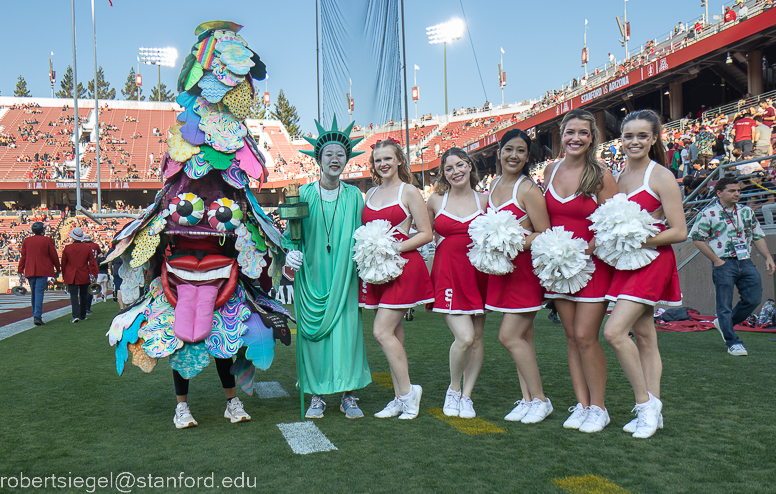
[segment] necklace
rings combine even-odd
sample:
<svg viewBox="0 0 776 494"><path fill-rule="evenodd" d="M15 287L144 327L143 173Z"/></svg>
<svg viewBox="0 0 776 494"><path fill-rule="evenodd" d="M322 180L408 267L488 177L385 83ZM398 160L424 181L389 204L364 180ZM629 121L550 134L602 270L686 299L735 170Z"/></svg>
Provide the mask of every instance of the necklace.
<svg viewBox="0 0 776 494"><path fill-rule="evenodd" d="M323 221L324 228L327 236L327 252L330 253L331 252L330 239L330 234L333 228L334 218L335 218L337 209L341 186L338 184L335 206L330 225L327 226L326 221L325 214L323 210L323 199L322 188L319 182L318 187L319 196L321 201L321 210Z"/></svg>

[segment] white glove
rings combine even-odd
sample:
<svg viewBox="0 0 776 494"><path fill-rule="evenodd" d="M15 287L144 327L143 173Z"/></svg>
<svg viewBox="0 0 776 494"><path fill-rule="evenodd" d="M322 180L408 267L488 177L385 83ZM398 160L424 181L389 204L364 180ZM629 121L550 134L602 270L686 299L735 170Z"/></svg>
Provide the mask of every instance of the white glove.
<svg viewBox="0 0 776 494"><path fill-rule="evenodd" d="M285 265L291 269L296 272L301 268L303 261L303 252L296 250L291 250L287 252L285 260Z"/></svg>

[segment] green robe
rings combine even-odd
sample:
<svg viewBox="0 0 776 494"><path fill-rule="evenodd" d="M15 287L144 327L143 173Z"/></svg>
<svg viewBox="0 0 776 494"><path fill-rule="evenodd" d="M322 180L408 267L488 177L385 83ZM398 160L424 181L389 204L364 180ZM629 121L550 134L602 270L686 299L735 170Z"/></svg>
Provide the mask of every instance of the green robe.
<svg viewBox="0 0 776 494"><path fill-rule="evenodd" d="M302 242L293 247L303 252L303 265L296 274L294 283L295 309L298 329L297 338L303 364L303 389L305 393L324 395L359 389L372 382L364 345L361 309L358 305L359 293L359 280L355 264L352 259L353 233L361 224L361 214L364 204L361 192L355 187L343 183L335 215L335 201L322 201L315 183L300 186L300 200L309 204L309 217L302 220ZM329 230L331 253L327 252L327 236L323 218Z"/></svg>

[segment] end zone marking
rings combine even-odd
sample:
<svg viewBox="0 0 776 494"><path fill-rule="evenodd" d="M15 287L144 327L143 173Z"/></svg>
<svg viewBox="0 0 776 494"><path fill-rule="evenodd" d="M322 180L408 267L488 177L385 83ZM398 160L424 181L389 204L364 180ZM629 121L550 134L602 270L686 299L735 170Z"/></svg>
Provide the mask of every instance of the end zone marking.
<svg viewBox="0 0 776 494"><path fill-rule="evenodd" d="M448 424L459 431L468 435L474 435L490 433L504 433L507 431L502 429L496 425L476 417L472 419L465 419L458 417L449 417L445 415L441 409L433 409L427 411L437 418Z"/></svg>
<svg viewBox="0 0 776 494"><path fill-rule="evenodd" d="M552 482L559 487L573 494L631 494L631 491L626 490L618 486L607 479L602 477L590 474L584 476L553 479Z"/></svg>
<svg viewBox="0 0 776 494"><path fill-rule="evenodd" d="M276 424L294 453L299 454L308 454L318 452L336 450L337 449L316 426L311 420L306 422L286 423Z"/></svg>
<svg viewBox="0 0 776 494"><path fill-rule="evenodd" d="M372 381L384 387L389 389L393 389L393 386L391 374L388 372L382 372L380 373L371 373Z"/></svg>
<svg viewBox="0 0 776 494"><path fill-rule="evenodd" d="M258 398L262 399L271 398L289 397L290 396L281 386L278 382L255 382L253 387L257 394Z"/></svg>

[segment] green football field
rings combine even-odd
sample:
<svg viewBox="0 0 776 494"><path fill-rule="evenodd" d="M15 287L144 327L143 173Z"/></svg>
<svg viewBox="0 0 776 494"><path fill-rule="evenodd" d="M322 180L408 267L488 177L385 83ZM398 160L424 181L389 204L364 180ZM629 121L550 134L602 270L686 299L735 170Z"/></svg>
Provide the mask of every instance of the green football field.
<svg viewBox="0 0 776 494"><path fill-rule="evenodd" d="M200 426L180 431L172 425L175 399L168 359L160 359L153 373L145 374L129 362L123 376L116 374L114 351L104 335L118 306L110 302L96 305L88 321L70 325L67 316L0 341L0 492L300 492L304 493L419 492L445 493L536 492L559 493L776 493L774 402L776 347L769 334L742 334L750 357L729 357L718 333L658 333L664 366L662 388L665 428L648 440L636 440L620 429L632 417L633 395L610 347L604 342L608 360L607 406L613 423L602 432L590 435L561 428L569 407L575 404L566 361L566 345L561 327L550 322L544 309L536 318L536 348L545 391L556 411L541 424L525 425L502 420L520 394L515 366L497 340L498 314L488 315L485 334L485 363L473 396L477 420L437 418L449 380L448 351L452 336L440 315L419 312L404 326L412 381L424 387L420 416L410 421L372 418L392 397L387 364L371 333L373 312L364 312L365 339L374 383L356 393L366 418L348 421L339 410L339 397L330 396L325 418L311 422L336 449L296 455L277 425L300 423L299 396L295 392L295 347L277 346L272 368L256 374L256 381L278 383L290 396L265 399L238 393L253 421L236 425L223 418L225 401L213 363L191 381L189 405Z"/></svg>

